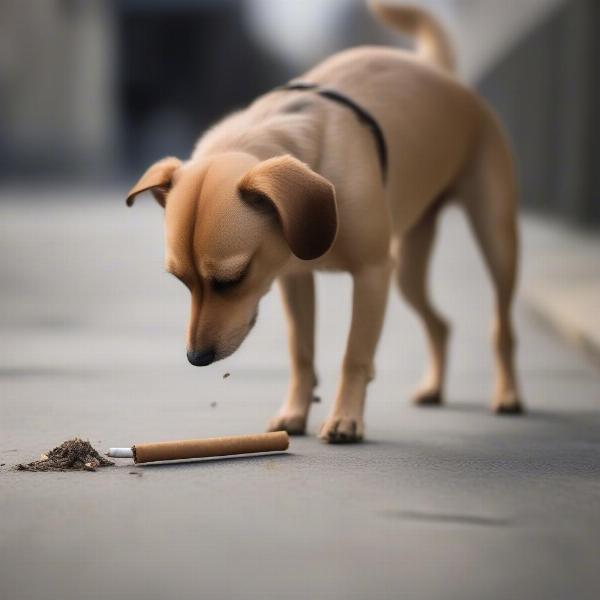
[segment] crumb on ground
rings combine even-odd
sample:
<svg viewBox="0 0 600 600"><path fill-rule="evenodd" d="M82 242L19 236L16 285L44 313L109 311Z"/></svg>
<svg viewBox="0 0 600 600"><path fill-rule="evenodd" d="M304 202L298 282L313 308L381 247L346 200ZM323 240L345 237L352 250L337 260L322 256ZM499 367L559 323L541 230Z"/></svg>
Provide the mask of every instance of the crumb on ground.
<svg viewBox="0 0 600 600"><path fill-rule="evenodd" d="M56 471L79 470L95 471L97 467L102 467L114 465L114 463L103 457L92 447L90 443L79 438L75 438L64 442L46 454L43 454L40 460L33 461L27 464L20 464L15 467L18 470L37 472L46 471Z"/></svg>

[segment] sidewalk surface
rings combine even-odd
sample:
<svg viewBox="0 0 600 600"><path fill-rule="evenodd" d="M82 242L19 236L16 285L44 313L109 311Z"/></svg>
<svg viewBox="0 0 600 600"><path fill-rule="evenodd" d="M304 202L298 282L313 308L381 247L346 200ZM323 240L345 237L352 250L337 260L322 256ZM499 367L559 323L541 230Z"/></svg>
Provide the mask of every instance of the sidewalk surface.
<svg viewBox="0 0 600 600"><path fill-rule="evenodd" d="M32 460L69 437L83 436L99 449L141 442L261 431L285 395L287 371L285 326L276 289L263 301L257 326L236 356L201 370L186 364L184 343L189 304L185 288L162 269L162 214L153 201L144 198L131 210L118 195L48 195L35 203L27 194L5 193L0 199L0 426L0 556L0 596L3 600L140 598L146 600L202 598L235 600L239 598L485 600L514 598L591 600L600 597L600 373L587 357L565 344L519 302L516 312L523 393L529 412L525 417L494 417L488 410L492 385L490 341L491 288L461 214L446 213L435 255L432 283L437 304L454 323L447 407L440 409L414 409L407 400L424 367L424 343L419 323L393 292L377 360L378 375L369 392L366 443L355 446L326 446L313 435L331 404L349 320L350 281L346 275L319 276L318 360L323 402L314 406L308 437L293 440L288 455L139 467L124 459L118 467L93 473L26 473L9 470L12 464ZM535 258L524 222L525 269Z"/></svg>
<svg viewBox="0 0 600 600"><path fill-rule="evenodd" d="M525 301L545 320L570 342L584 350L600 365L600 237L597 232L586 234L555 223L538 219L530 219L527 223L528 260L525 264L523 294Z"/></svg>

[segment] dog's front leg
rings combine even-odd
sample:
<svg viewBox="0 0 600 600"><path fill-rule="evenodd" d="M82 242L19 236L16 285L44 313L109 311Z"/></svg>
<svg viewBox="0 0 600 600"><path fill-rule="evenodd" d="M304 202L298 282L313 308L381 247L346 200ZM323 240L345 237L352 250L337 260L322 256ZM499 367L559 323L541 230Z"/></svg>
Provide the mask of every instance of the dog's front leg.
<svg viewBox="0 0 600 600"><path fill-rule="evenodd" d="M289 434L301 434L305 432L308 415L317 381L314 366L315 291L313 273L304 273L284 276L279 281L288 321L289 335L289 346L291 361L291 375L287 398L277 415L268 424L268 431L286 430Z"/></svg>
<svg viewBox="0 0 600 600"><path fill-rule="evenodd" d="M391 261L387 260L382 264L362 268L360 272L353 274L353 309L351 327L346 352L343 363L341 379L333 408L329 417L323 424L320 431L320 438L331 443L356 442L362 440L364 431L363 415L367 384L374 378L374 354L380 335L384 317L388 294L391 269Z"/></svg>

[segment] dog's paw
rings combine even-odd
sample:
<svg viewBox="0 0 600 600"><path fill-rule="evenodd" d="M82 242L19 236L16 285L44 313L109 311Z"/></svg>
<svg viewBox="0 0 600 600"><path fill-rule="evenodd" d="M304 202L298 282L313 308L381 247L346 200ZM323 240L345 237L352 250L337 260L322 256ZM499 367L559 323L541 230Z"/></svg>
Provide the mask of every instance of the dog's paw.
<svg viewBox="0 0 600 600"><path fill-rule="evenodd" d="M525 411L523 404L516 393L512 392L511 393L501 394L494 398L492 405L492 411L499 415L518 415L524 413Z"/></svg>
<svg viewBox="0 0 600 600"><path fill-rule="evenodd" d="M267 427L267 432L281 431L285 431L290 435L304 435L305 433L307 420L305 416L297 414L287 414L283 413L277 415L270 420Z"/></svg>
<svg viewBox="0 0 600 600"><path fill-rule="evenodd" d="M412 401L414 405L418 406L427 407L432 407L441 406L443 403L443 398L441 392L438 390L433 390L424 389L416 391L412 397Z"/></svg>
<svg viewBox="0 0 600 600"><path fill-rule="evenodd" d="M322 424L319 434L319 438L324 441L330 443L354 443L362 441L364 433L364 425L362 417L333 416L329 418Z"/></svg>

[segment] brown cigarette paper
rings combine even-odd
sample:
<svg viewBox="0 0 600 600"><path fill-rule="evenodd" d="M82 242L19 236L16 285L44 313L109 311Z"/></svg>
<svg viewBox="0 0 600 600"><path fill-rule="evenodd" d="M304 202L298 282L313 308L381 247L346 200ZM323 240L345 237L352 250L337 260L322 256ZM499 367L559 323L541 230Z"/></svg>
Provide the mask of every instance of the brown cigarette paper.
<svg viewBox="0 0 600 600"><path fill-rule="evenodd" d="M286 451L289 446L289 440L287 432L281 431L261 434L221 437L202 439L140 444L134 445L132 449L135 463L143 463L159 461L199 458L279 451Z"/></svg>

